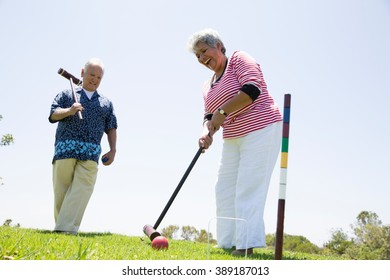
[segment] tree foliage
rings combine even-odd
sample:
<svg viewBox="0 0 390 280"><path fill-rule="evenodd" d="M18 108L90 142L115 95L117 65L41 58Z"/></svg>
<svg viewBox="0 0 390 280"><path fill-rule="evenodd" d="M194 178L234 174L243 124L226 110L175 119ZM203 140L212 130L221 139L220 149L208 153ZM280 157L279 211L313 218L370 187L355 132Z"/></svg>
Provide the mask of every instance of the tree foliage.
<svg viewBox="0 0 390 280"><path fill-rule="evenodd" d="M202 243L206 243L211 242L209 243L215 244L217 240L213 239L212 233L208 233L206 230L202 229L199 232L198 236L195 239L196 242Z"/></svg>
<svg viewBox="0 0 390 280"><path fill-rule="evenodd" d="M199 233L197 229L195 227L191 226L187 225L189 226L182 226L181 231L181 236L183 239L188 241L191 240L193 241L198 237Z"/></svg>
<svg viewBox="0 0 390 280"><path fill-rule="evenodd" d="M6 146L12 144L14 141L14 139L12 135L10 134L7 134L3 135L0 141L0 146ZM3 118L1 114L0 116L0 122Z"/></svg>
<svg viewBox="0 0 390 280"><path fill-rule="evenodd" d="M383 226L383 241L384 245L383 246L383 250L381 255L381 259L386 260L390 260L390 226Z"/></svg>
<svg viewBox="0 0 390 280"><path fill-rule="evenodd" d="M215 245L216 241L213 237L212 233L208 233L205 229L198 230L194 227L189 225L180 227L176 225L169 225L169 226L162 229L161 232L162 235L169 239L178 239L179 231L180 229L180 236L183 240L196 242L203 243L207 243L209 242Z"/></svg>
<svg viewBox="0 0 390 280"><path fill-rule="evenodd" d="M336 230L332 232L331 240L326 243L324 247L331 251L329 252L335 253L338 255L343 255L345 254L347 249L353 245L353 241L349 240L349 238L347 234L341 229Z"/></svg>
<svg viewBox="0 0 390 280"><path fill-rule="evenodd" d="M320 248L316 245L310 242L306 237L284 234L283 239L283 250L306 253L315 254L319 253L321 251ZM275 247L276 243L276 238L275 234L267 234L266 239L266 245L269 247Z"/></svg>
<svg viewBox="0 0 390 280"><path fill-rule="evenodd" d="M6 134L2 136L0 140L0 146L5 146L9 145L14 142L13 136L10 134ZM3 185L4 185L3 180L2 176L1 178L0 176L0 186ZM1 114L0 116L0 122L3 118Z"/></svg>
<svg viewBox="0 0 390 280"><path fill-rule="evenodd" d="M174 239L178 230L179 230L179 226L175 225L169 225L169 226L162 229L161 234L167 238L170 239Z"/></svg>
<svg viewBox="0 0 390 280"><path fill-rule="evenodd" d="M11 227L12 225L12 219L6 219L3 224L3 226L7 227ZM20 225L18 222L15 226L14 224L14 227L20 227Z"/></svg>
<svg viewBox="0 0 390 280"><path fill-rule="evenodd" d="M354 225L351 225L354 235L353 237L350 237L340 229L334 232L330 241L325 244L325 247L330 250L330 251L339 255L343 255L350 259L367 260L386 260L390 259L390 226L383 226L376 213L367 211L360 212Z"/></svg>

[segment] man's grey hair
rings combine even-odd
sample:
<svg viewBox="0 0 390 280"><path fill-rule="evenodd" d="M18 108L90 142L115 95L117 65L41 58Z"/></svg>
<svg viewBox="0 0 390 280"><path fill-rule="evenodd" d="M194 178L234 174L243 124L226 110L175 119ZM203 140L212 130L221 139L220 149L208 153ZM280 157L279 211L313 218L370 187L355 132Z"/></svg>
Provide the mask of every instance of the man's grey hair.
<svg viewBox="0 0 390 280"><path fill-rule="evenodd" d="M84 67L84 71L86 71L89 66L94 65L100 66L103 72L104 75L104 66L102 62L99 58L92 58L88 60Z"/></svg>
<svg viewBox="0 0 390 280"><path fill-rule="evenodd" d="M217 43L220 43L222 46L222 53L224 54L226 53L226 49L223 43L219 34L216 30L209 28L205 29L197 32L190 36L187 47L188 47L188 50L194 53L196 53L196 45L200 42L201 42L205 43L211 47L216 47Z"/></svg>

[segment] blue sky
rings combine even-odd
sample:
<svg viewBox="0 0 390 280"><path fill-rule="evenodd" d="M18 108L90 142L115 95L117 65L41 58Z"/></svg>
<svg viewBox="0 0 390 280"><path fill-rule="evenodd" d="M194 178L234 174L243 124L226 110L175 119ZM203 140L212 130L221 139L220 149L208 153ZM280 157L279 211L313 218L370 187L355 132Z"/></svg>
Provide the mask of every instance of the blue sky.
<svg viewBox="0 0 390 280"><path fill-rule="evenodd" d="M0 114L4 117L0 124L0 135L11 133L15 139L15 145L0 148L0 172L4 185L0 186L0 223L9 218L23 227L49 229L54 227L51 171L55 126L47 121L51 103L56 94L69 86L68 81L58 75L57 70L61 67L79 77L82 65L91 57L101 57L107 69L99 91L113 100L119 124L116 162L110 167L100 166L97 184L81 225L80 231L106 231L139 236L145 224L154 224L197 150L197 141L202 129L203 104L201 94L202 83L213 74L201 65L186 48L187 38L198 30L208 27L218 29L230 55L235 50L247 51L260 62L270 92L282 109L284 93L292 94L290 137L285 226L285 233L304 236L319 245L330 239L332 230L342 228L348 232L361 210L375 211L384 224L390 224L390 185L387 178L390 154L389 136L390 42L390 0L273 1L178 1L171 0L163 1L42 1L0 0L0 29L2 40L0 56ZM222 141L220 133L209 151L201 156L160 226L177 225L192 225L199 229L212 229L215 215L214 185ZM279 161L275 168L266 206L265 218L267 234L275 232L279 186ZM108 150L107 140L103 138L103 151Z"/></svg>

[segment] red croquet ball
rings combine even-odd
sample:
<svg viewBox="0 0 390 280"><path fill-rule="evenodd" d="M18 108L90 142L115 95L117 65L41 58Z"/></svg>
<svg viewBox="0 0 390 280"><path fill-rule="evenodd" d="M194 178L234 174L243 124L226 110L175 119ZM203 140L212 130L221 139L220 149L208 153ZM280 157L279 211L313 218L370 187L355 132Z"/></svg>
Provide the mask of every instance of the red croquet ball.
<svg viewBox="0 0 390 280"><path fill-rule="evenodd" d="M155 249L160 250L164 249L167 250L168 248L168 240L163 236L158 236L154 238L152 242L152 247Z"/></svg>

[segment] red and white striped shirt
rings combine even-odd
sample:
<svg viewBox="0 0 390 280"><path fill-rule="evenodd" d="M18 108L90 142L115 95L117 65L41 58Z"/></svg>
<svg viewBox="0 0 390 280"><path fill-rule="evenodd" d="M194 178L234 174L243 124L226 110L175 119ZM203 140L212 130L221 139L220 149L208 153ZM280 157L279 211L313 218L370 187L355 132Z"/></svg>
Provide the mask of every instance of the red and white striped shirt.
<svg viewBox="0 0 390 280"><path fill-rule="evenodd" d="M267 86L264 80L260 66L253 58L243 51L235 51L229 59L225 71L220 79L211 86L210 81L205 84L204 93L203 93L205 109L205 115L215 112L220 107L228 100L234 97L239 91L244 84L252 84L258 87L261 91L259 97L251 104L235 112L229 114L222 125L223 129L223 138L233 138L242 137L252 132L263 128L271 124L282 121L282 116L272 96L268 93Z"/></svg>

